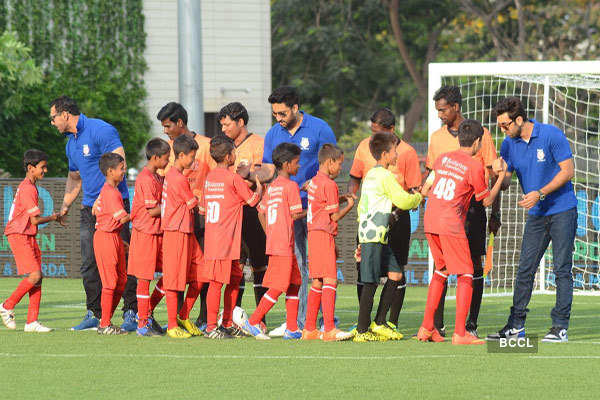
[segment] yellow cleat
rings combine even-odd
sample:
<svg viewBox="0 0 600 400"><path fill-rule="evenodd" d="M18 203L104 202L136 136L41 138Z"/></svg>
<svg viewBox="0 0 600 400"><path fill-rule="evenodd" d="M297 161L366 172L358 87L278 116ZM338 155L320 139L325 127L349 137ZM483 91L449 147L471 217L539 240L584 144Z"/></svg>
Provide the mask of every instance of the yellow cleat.
<svg viewBox="0 0 600 400"><path fill-rule="evenodd" d="M186 331L193 336L202 336L202 333L195 324L192 323L189 319L183 320L179 318L177 318L178 325Z"/></svg>
<svg viewBox="0 0 600 400"><path fill-rule="evenodd" d="M380 340L378 336L369 331L362 333L357 333L352 340L359 343L370 342L378 341Z"/></svg>
<svg viewBox="0 0 600 400"><path fill-rule="evenodd" d="M171 329L167 329L167 335L172 338L177 339L187 339L191 337L192 335L183 329L178 326L179 327L176 327Z"/></svg>
<svg viewBox="0 0 600 400"><path fill-rule="evenodd" d="M373 333L379 337L381 341L394 340L400 340L396 338L398 336L396 332L386 325L378 325L373 322L370 327L370 329Z"/></svg>
<svg viewBox="0 0 600 400"><path fill-rule="evenodd" d="M397 326L392 323L388 321L387 323L386 321L387 326L396 334L396 338L392 340L399 340L403 339L404 335L398 331Z"/></svg>

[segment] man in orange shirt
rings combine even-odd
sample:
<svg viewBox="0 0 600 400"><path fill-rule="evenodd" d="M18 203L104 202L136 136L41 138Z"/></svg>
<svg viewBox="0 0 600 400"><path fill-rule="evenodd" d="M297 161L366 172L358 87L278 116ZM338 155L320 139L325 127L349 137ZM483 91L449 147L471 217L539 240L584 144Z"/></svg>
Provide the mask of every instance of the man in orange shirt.
<svg viewBox="0 0 600 400"><path fill-rule="evenodd" d="M168 164L164 171L159 171L159 174L166 175L167 171L173 166L176 158L173 149L174 140L181 135L185 135L195 140L198 146L193 164L190 167L183 170L183 175L188 178L191 190L195 197L200 200L206 177L209 171L214 168L216 164L210 155L210 138L190 130L187 125L188 116L186 110L181 104L174 102L170 102L163 106L157 115L157 119L162 123L164 133L169 137L169 143L171 150ZM199 244L203 249L204 241L204 219L200 217L198 213L194 213L194 233ZM196 325L201 328L206 326L206 298L208 285L204 285L200 294L201 310ZM180 307L183 299L180 294L179 301Z"/></svg>
<svg viewBox="0 0 600 400"><path fill-rule="evenodd" d="M401 186L408 192L412 192L420 186L422 177L417 154L413 147L401 139L396 149L397 157L396 164L388 168L394 173ZM410 213L406 210L394 209L392 214L394 218L389 231L390 238L389 242L393 252L402 267L407 266L411 229ZM371 153L369 147L370 137L361 141L356 151L350 173L350 180L348 186L349 192L355 195L358 191L361 181L369 170L377 164ZM394 134L395 130L395 116L389 108L382 108L373 113L371 117L371 129L373 133L382 132ZM406 281L404 274L402 274L390 311L389 324L394 325L394 329L398 323L399 314L402 308L405 295ZM359 300L362 288L362 283L357 281L357 291ZM357 263L357 270L361 264Z"/></svg>
<svg viewBox="0 0 600 400"><path fill-rule="evenodd" d="M444 126L432 133L429 144L426 164L427 172L431 171L436 159L442 154L460 149L458 137L458 127L464 119L460 109L462 100L460 89L455 86L442 86L435 94L433 98L438 115ZM483 287L483 271L481 258L486 252L486 229L487 217L482 202L476 200L473 196L467 215L465 227L474 268L473 283L473 295L466 327L467 331L477 337L477 321L482 299ZM494 142L489 131L484 127L480 150L472 157L479 161L484 166L486 182L491 176L495 182L495 175L491 170L492 163L497 157ZM493 203L488 227L495 235L501 225L499 211L499 195ZM445 288L435 315L435 327L443 336L445 333L443 319L444 301L446 290Z"/></svg>
<svg viewBox="0 0 600 400"><path fill-rule="evenodd" d="M250 167L250 172L254 172L256 168L262 165L264 142L264 137L248 132L247 126L249 118L246 108L240 102L233 102L224 106L220 111L217 118L221 125L222 132L234 142L235 148L235 163L229 169L235 173L240 165ZM244 205L243 210L242 233L242 239L248 250L249 256L253 271L253 281L256 306L258 305L266 290L262 285L263 278L267 267L268 260L265 253L266 241L266 236L259 222L257 209L248 205ZM237 299L236 306L240 308L245 287L245 283L242 278ZM254 186L254 182L249 181L247 176L248 185Z"/></svg>

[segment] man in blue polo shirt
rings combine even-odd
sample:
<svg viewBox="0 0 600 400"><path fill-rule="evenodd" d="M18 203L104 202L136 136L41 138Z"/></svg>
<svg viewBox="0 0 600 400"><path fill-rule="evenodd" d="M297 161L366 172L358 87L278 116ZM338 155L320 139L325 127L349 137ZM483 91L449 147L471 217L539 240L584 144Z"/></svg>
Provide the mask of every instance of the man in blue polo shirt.
<svg viewBox="0 0 600 400"><path fill-rule="evenodd" d="M52 101L50 111L51 124L67 137L66 152L69 168L63 203L61 209L61 217L65 216L83 188L83 194L80 223L80 239L82 262L80 270L86 295L86 305L88 312L80 324L72 328L72 330L82 330L93 329L98 326L101 313L100 299L102 287L93 249L93 238L96 220L91 211L105 181L104 177L99 168L98 162L102 154L112 152L119 154L125 159L125 153L117 130L111 125L101 120L89 118L81 114L75 101L66 96L62 96ZM134 277L128 276L127 285L123 294L124 302L124 321L122 328L130 331L136 329L135 315L137 311L136 282ZM125 178L119 186L124 202L126 211L129 212L129 194ZM124 226L120 233L125 242L129 243L130 231Z"/></svg>
<svg viewBox="0 0 600 400"><path fill-rule="evenodd" d="M508 166L503 185L508 188L512 175L512 171L516 172L524 194L518 205L529 210L523 235L519 266L514 286L513 303L507 325L497 333L488 336L488 340L523 336L528 303L531 297L536 271L551 240L556 288L556 303L551 312L552 327L542 342L566 342L573 294L572 258L577 222L577 202L571 180L574 175L574 166L572 153L564 133L554 126L540 123L534 120L528 120L522 102L517 97L509 97L499 101L495 109L499 128L507 134L501 148L501 158L497 160L496 166L504 160Z"/></svg>
<svg viewBox="0 0 600 400"><path fill-rule="evenodd" d="M319 168L318 153L321 147L327 143L337 144L336 139L332 130L326 122L299 110L299 97L295 87L284 86L277 89L269 96L268 100L272 107L272 113L277 122L266 134L264 143L263 162L272 164L272 152L280 144L284 142L294 143L299 146L301 150L299 172L291 178L301 189L305 182L315 176ZM307 244L307 217L294 221L295 253L302 276L302 285L299 292L299 300L298 323L301 330L304 325L306 308L308 282ZM269 333L273 336L283 336L285 329L285 324ZM307 191L301 191L301 198L303 209L307 209Z"/></svg>

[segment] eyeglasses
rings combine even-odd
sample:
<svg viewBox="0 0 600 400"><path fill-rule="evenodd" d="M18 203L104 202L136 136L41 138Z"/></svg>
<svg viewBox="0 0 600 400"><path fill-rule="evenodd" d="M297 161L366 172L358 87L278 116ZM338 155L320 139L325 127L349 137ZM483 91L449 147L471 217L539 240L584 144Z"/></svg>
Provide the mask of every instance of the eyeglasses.
<svg viewBox="0 0 600 400"><path fill-rule="evenodd" d="M289 111L282 111L280 112L272 112L273 117L275 117L279 116L283 118L284 118L288 115Z"/></svg>
<svg viewBox="0 0 600 400"><path fill-rule="evenodd" d="M507 123L498 123L498 127L502 130L508 130L511 124L513 124L515 121L511 119L511 121Z"/></svg>

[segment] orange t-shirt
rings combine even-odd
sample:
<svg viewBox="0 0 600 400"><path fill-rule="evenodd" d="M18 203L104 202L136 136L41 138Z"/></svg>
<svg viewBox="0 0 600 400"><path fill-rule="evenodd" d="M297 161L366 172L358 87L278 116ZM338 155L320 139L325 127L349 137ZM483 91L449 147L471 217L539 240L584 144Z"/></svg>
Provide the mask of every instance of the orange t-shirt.
<svg viewBox="0 0 600 400"><path fill-rule="evenodd" d="M111 232L120 231L122 225L120 220L126 216L127 214L120 191L107 183L105 183L101 190L96 205L96 230L107 232Z"/></svg>
<svg viewBox="0 0 600 400"><path fill-rule="evenodd" d="M160 205L162 193L162 189L164 178L156 174L149 171L147 167L144 167L137 177L135 184L135 192L131 208L131 222L134 229L149 234L158 234L162 233L160 226L161 221L160 217L151 217L147 210Z"/></svg>
<svg viewBox="0 0 600 400"><path fill-rule="evenodd" d="M185 233L194 233L194 228L193 210L198 204L198 200L192 193L190 189L189 182L183 174L176 168L171 168L165 177L163 185L161 205L161 227L163 231L177 231Z"/></svg>
<svg viewBox="0 0 600 400"><path fill-rule="evenodd" d="M399 184L406 190L417 187L421 184L421 173L417 154L413 147L401 139L396 149L397 155L397 160L395 165L391 165L388 169L394 173ZM374 167L377 163L370 151L369 146L370 137L362 140L357 147L350 173L351 176L358 179L362 179L370 169Z"/></svg>
<svg viewBox="0 0 600 400"><path fill-rule="evenodd" d="M251 133L249 133L243 141L235 148L236 160L234 165L230 167L230 171L235 172L238 166L241 162L245 162L251 166L251 171L253 171L256 164L262 164L264 145L264 138L258 135Z"/></svg>
<svg viewBox="0 0 600 400"><path fill-rule="evenodd" d="M454 151L460 148L458 137L451 134L448 130L447 125L444 125L443 127L435 131L431 136L429 144L426 165L428 169L432 170L435 161L441 154ZM473 157L478 160L479 160L484 168L486 181L489 179L487 167L491 167L492 163L497 157L496 149L490 132L484 127L484 133L482 139L482 145L480 151Z"/></svg>
<svg viewBox="0 0 600 400"><path fill-rule="evenodd" d="M26 177L20 184L14 198L13 203L10 209L8 219L4 234L7 235L13 234L36 235L38 231L38 226L31 223L30 216L39 216L41 212L38 206L39 200L37 187Z"/></svg>

